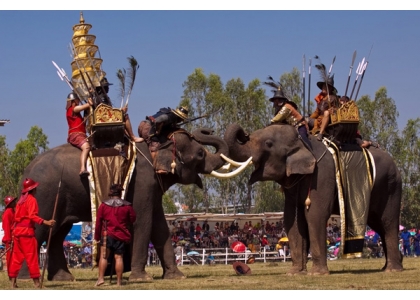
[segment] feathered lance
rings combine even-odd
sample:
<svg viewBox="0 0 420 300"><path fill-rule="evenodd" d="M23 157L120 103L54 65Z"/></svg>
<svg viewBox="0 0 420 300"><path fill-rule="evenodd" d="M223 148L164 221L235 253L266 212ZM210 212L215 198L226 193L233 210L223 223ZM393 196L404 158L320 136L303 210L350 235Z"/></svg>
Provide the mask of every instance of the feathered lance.
<svg viewBox="0 0 420 300"><path fill-rule="evenodd" d="M117 72L117 77L119 80L120 89L121 105L120 107L122 108L123 107L123 103L125 95L125 86L126 70L124 69L118 69Z"/></svg>
<svg viewBox="0 0 420 300"><path fill-rule="evenodd" d="M325 65L321 63L314 66L319 70L321 77L321 78L325 83L325 84L327 91L327 96L328 94L327 100L328 98L328 103L330 103L329 95L329 91L328 80L329 76L326 70L326 69Z"/></svg>
<svg viewBox="0 0 420 300"><path fill-rule="evenodd" d="M128 90L127 98L125 106L127 106L129 101L130 96L133 88L137 72L137 71L139 68L139 66L137 60L132 56L131 56L127 58L129 62L130 67L128 70L127 75L128 79L130 79Z"/></svg>
<svg viewBox="0 0 420 300"><path fill-rule="evenodd" d="M345 92L344 96L347 96L348 87L349 85L352 71L356 56L356 49L353 54L352 60L349 73L347 83Z"/></svg>

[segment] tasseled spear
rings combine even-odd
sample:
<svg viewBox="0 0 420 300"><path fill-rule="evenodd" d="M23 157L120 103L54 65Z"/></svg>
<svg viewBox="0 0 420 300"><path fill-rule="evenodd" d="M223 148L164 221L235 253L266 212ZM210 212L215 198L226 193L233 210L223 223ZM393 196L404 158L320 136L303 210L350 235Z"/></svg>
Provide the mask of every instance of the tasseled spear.
<svg viewBox="0 0 420 300"><path fill-rule="evenodd" d="M118 79L119 79L119 89L121 100L121 108L122 108L125 95L125 86L126 70L124 69L118 69L116 74Z"/></svg>

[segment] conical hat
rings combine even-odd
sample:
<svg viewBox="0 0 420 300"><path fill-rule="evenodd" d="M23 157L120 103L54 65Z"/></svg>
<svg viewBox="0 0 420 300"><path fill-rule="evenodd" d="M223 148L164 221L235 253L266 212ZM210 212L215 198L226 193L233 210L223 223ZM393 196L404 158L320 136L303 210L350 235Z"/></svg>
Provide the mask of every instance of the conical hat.
<svg viewBox="0 0 420 300"><path fill-rule="evenodd" d="M188 108L184 106L182 107L180 107L174 110L172 108L171 110L173 113L184 120L186 120L188 117Z"/></svg>

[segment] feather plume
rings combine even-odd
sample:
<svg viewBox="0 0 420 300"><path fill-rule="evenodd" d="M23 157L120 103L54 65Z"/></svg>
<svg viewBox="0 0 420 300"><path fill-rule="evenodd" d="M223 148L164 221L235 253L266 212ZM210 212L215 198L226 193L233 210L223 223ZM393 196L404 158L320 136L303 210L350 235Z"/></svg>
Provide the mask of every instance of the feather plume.
<svg viewBox="0 0 420 300"><path fill-rule="evenodd" d="M321 79L325 82L329 81L328 80L328 74L326 70L326 68L324 64L318 64L314 66L319 70L321 77Z"/></svg>
<svg viewBox="0 0 420 300"><path fill-rule="evenodd" d="M275 81L272 76L268 76L268 78L267 79L271 81L265 82L264 83L264 84L272 87L276 89L274 90L278 90L282 89L282 87L280 83L280 82Z"/></svg>
<svg viewBox="0 0 420 300"><path fill-rule="evenodd" d="M137 60L132 56L131 56L127 58L129 62L130 67L129 67L127 76L130 81L128 85L128 92L127 96L126 105L128 105L128 103L134 84L137 72L137 71L139 68L139 66Z"/></svg>
<svg viewBox="0 0 420 300"><path fill-rule="evenodd" d="M125 95L125 86L126 74L126 70L124 69L118 69L116 74L119 81L119 91L121 99L121 107L123 106L123 102Z"/></svg>

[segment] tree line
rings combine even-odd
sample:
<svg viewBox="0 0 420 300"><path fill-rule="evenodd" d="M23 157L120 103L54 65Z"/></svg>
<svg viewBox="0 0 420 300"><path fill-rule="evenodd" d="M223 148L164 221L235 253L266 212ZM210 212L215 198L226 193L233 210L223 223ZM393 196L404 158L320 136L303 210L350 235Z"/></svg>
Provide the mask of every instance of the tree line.
<svg viewBox="0 0 420 300"><path fill-rule="evenodd" d="M205 74L202 69L196 68L183 83L184 90L179 105L189 107L189 117L193 118L205 115L210 115L182 126L189 131L200 127L211 128L215 135L223 137L225 130L229 124L238 123L249 132L265 127L273 115L272 103L267 100L272 94L259 79L253 79L246 85L241 78L233 78L224 83L217 74ZM380 87L373 96L363 95L357 102L360 118L359 130L364 139L375 141L394 158L400 170L403 181L403 191L401 215L401 223L407 226L420 227L418 219L420 212L420 189L418 185L420 178L419 168L420 164L419 157L420 142L418 137L420 126L420 118L409 120L403 130L399 131L397 121L399 114L394 99L388 96L386 87ZM238 176L226 180L203 176L203 190L194 185L176 185L166 192L163 198L163 203L166 213L176 213L178 209L173 203L180 203L190 212L204 212L223 213L232 212L253 213L282 211L284 206L284 197L278 184L273 182L259 182L251 186L247 183L252 170L251 166ZM41 128L34 126L30 130L26 140L20 140L12 151L7 148L6 137L0 135L0 195L3 200L6 195L17 195L24 168L39 154L48 150L48 140ZM301 74L296 67L289 72L282 74L279 79L288 97L297 104L301 111L303 106ZM307 111L312 112L315 107L315 101L311 101Z"/></svg>

